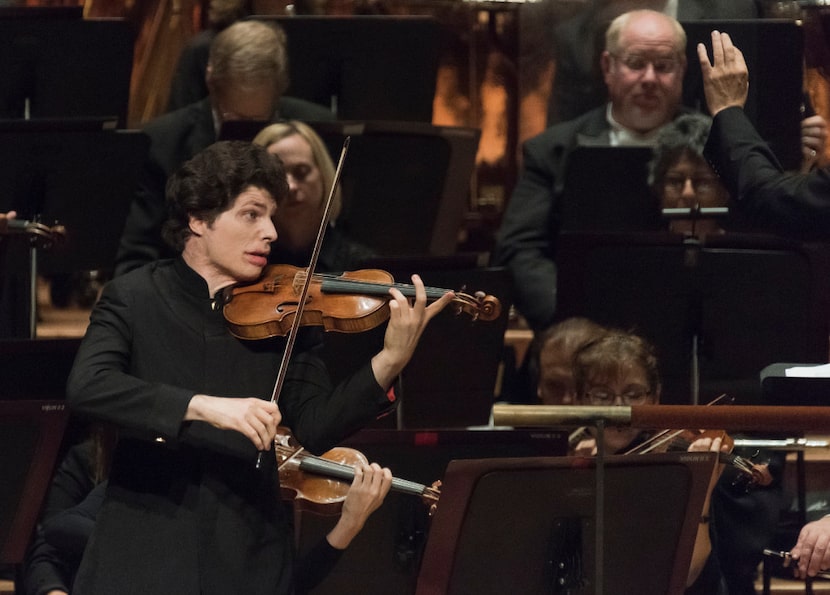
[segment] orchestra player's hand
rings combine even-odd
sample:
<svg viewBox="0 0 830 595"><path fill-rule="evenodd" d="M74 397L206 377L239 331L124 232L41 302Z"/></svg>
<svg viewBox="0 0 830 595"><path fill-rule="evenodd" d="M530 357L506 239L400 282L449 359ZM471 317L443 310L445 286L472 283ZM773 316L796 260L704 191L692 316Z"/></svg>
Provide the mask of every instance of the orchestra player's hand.
<svg viewBox="0 0 830 595"><path fill-rule="evenodd" d="M801 124L802 172L806 173L813 168L824 153L828 133L827 130L827 123L821 115L813 115L802 120Z"/></svg>
<svg viewBox="0 0 830 595"><path fill-rule="evenodd" d="M427 306L426 293L423 282L418 275L412 275L412 281L415 288L416 296L412 303L396 288L389 289L393 299L389 300L390 318L384 338L383 350L372 358L372 368L378 384L385 389L389 387L409 361L428 322L454 299L454 294L449 292Z"/></svg>
<svg viewBox="0 0 830 595"><path fill-rule="evenodd" d="M800 531L797 542L790 552L793 558L797 563L794 567L794 573L797 578L814 577L818 572L830 569L830 516L826 516L818 520L805 524Z"/></svg>
<svg viewBox="0 0 830 595"><path fill-rule="evenodd" d="M706 47L701 42L697 46L697 52L701 67L705 98L712 117L722 110L732 106L743 107L748 97L749 79L748 69L742 52L732 44L729 34L713 31L711 35L713 50L713 62L710 63Z"/></svg>
<svg viewBox="0 0 830 595"><path fill-rule="evenodd" d="M0 213L0 233L6 230L8 225L8 220L13 219L17 216L15 211L10 211L6 213Z"/></svg>
<svg viewBox="0 0 830 595"><path fill-rule="evenodd" d="M271 449L281 418L281 414L276 403L257 398L228 398L196 394L191 400L185 413L184 419L188 421L204 421L222 430L234 430L241 433L249 439L259 451L266 451Z"/></svg>
<svg viewBox="0 0 830 595"><path fill-rule="evenodd" d="M361 464L355 467L355 475L343 504L340 518L334 528L328 533L326 538L331 546L338 549L345 549L362 529L367 519L383 502L391 487L392 477L391 471L387 468L381 468L376 462L369 465Z"/></svg>

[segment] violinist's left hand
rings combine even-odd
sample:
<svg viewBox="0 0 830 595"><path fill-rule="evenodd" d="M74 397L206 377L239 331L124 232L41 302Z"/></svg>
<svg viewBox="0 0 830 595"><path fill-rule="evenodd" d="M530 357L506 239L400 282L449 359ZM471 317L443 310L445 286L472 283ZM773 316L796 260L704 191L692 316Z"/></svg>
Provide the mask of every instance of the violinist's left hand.
<svg viewBox="0 0 830 595"><path fill-rule="evenodd" d="M708 436L706 437L702 437L695 440L688 446L688 452L704 452L708 451L712 452L727 451L728 447L723 444L722 437L718 436L713 438Z"/></svg>
<svg viewBox="0 0 830 595"><path fill-rule="evenodd" d="M800 531L796 545L792 548L790 553L797 564L794 568L794 574L797 578L814 577L820 571L830 569L830 516L826 516L820 519L806 524Z"/></svg>
<svg viewBox="0 0 830 595"><path fill-rule="evenodd" d="M345 549L362 529L367 519L383 502L391 487L393 477L391 471L387 468L381 468L376 462L370 465L358 464L354 469L354 478L344 501L340 518L335 526L326 537L332 547L339 549Z"/></svg>
<svg viewBox="0 0 830 595"><path fill-rule="evenodd" d="M381 387L387 389L409 361L428 322L453 300L454 294L449 292L433 303L427 306L426 293L423 282L418 275L412 275L412 281L417 295L412 303L398 290L393 287L389 291L393 298L389 301L390 317L384 339L383 350L372 358L372 367L376 380Z"/></svg>

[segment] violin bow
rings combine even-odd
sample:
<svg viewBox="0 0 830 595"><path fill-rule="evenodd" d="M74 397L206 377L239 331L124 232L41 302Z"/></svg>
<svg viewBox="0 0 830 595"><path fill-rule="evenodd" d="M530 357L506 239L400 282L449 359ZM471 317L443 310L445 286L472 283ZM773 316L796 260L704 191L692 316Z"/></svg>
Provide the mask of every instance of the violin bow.
<svg viewBox="0 0 830 595"><path fill-rule="evenodd" d="M325 206L307 270L307 274L302 286L294 318L287 336L286 346L283 354L270 401L273 403L277 402L283 386L287 372L288 365L296 340L309 290L317 264L323 240L328 224L334 195L339 184L346 156L350 142L350 136L347 136L344 141L333 180ZM261 467L263 451L260 451L257 456L256 465L257 470Z"/></svg>

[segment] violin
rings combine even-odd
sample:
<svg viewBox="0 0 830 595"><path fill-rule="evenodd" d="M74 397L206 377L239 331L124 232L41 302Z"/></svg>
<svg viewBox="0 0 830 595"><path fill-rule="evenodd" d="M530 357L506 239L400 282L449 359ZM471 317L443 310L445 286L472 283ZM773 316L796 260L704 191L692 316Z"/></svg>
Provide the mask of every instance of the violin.
<svg viewBox="0 0 830 595"><path fill-rule="evenodd" d="M415 297L415 286L396 283L390 273L377 269L367 269L335 275L318 273L313 275L309 283L305 302L300 308L299 297L307 279L306 269L288 265L268 265L259 280L254 283L229 288L225 296L224 315L231 333L241 339L262 339L277 336L285 336L290 330L297 311L301 310L300 325L323 326L325 330L352 333L367 331L380 325L388 319L389 311L386 305L391 297L388 292L392 286L408 297ZM456 291L453 303L456 314L467 313L475 320L493 321L501 314L501 305L496 297L480 292L471 295ZM451 290L427 287L427 299L436 300Z"/></svg>
<svg viewBox="0 0 830 595"><path fill-rule="evenodd" d="M0 236L25 236L29 238L30 242L40 248L46 249L50 248L54 245L63 242L66 238L66 228L62 225L57 224L53 226L49 226L35 221L11 218L0 224Z"/></svg>
<svg viewBox="0 0 830 595"><path fill-rule="evenodd" d="M751 485L767 486L771 484L772 478L767 465L754 463L750 460L733 453L734 441L724 430L662 430L641 444L630 449L623 454L643 454L681 450L686 451L695 440L706 437L713 438L720 437L729 450L719 452L719 462L735 467L741 473L740 477Z"/></svg>
<svg viewBox="0 0 830 595"><path fill-rule="evenodd" d="M295 439L288 428L279 427L274 443L280 480L282 498L298 504L304 509L321 514L338 514L346 497L351 482L354 477L354 466L360 463L368 464L368 459L360 451L345 447L336 447L319 456L315 456L307 452ZM420 497L429 508L429 515L434 514L440 494L440 480L429 486L393 477L391 487L393 491Z"/></svg>

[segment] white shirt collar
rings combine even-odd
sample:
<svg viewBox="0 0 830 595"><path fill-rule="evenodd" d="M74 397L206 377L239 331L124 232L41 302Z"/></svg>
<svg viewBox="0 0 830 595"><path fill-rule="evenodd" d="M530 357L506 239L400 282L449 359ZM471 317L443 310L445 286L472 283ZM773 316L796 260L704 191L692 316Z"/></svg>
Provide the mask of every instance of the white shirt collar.
<svg viewBox="0 0 830 595"><path fill-rule="evenodd" d="M610 126L609 137L609 144L612 146L654 146L660 131L660 127L648 133L644 134L628 129L616 121L612 114L612 104L608 102L606 112L606 117Z"/></svg>

